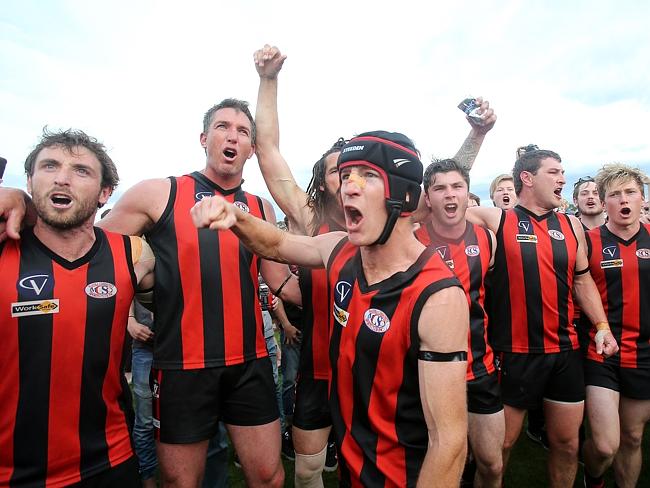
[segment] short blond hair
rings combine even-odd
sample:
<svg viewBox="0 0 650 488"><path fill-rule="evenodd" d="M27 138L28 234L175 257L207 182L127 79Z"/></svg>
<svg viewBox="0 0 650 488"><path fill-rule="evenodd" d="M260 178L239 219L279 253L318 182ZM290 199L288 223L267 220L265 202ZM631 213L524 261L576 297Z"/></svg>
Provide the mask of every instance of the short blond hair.
<svg viewBox="0 0 650 488"><path fill-rule="evenodd" d="M513 187L514 185L514 179L512 175L513 174L501 174L494 179L490 185L489 189L489 193L490 199L493 199L494 192L495 192L497 187L502 181L506 181L508 180L513 182Z"/></svg>
<svg viewBox="0 0 650 488"><path fill-rule="evenodd" d="M639 168L635 168L621 163L610 163L602 166L595 178L595 182L597 186L600 200L604 202L606 192L614 183L632 180L637 184L643 197L645 198L644 183L648 178Z"/></svg>

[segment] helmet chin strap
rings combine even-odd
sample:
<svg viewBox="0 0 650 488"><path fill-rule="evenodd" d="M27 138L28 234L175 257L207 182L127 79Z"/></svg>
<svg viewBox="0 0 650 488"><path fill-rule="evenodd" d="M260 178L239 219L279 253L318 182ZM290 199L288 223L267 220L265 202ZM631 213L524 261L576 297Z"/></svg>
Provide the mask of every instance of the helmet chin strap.
<svg viewBox="0 0 650 488"><path fill-rule="evenodd" d="M398 200L386 199L386 207L388 211L388 215L386 223L379 237L372 245L382 245L386 243L392 232L396 223L402 212L403 202Z"/></svg>

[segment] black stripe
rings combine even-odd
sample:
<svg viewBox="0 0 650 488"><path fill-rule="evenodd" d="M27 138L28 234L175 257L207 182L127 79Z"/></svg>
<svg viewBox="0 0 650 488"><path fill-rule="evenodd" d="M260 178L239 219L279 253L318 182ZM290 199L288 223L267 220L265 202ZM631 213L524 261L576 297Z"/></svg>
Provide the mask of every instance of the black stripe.
<svg viewBox="0 0 650 488"><path fill-rule="evenodd" d="M19 393L14 432L14 470L10 484L18 483L31 486L44 486L48 459L48 429L53 313L45 315L20 317L18 321L19 359ZM16 284L19 302L54 298L52 260L40 251L31 233L23 233L22 237L19 274ZM27 290L18 286L18 280L37 274L46 274L51 282L39 293Z"/></svg>
<svg viewBox="0 0 650 488"><path fill-rule="evenodd" d="M495 253L494 270L486 278L486 293L485 304L488 311L488 316L495 319L492 323L497 326L488 327L488 339L495 349L499 347L510 350L512 346L512 316L511 303L509 291L510 287L509 272L504 232L506 217L515 210L502 211L499 225L496 235L497 244Z"/></svg>
<svg viewBox="0 0 650 488"><path fill-rule="evenodd" d="M537 246L542 244L540 241L546 236L538 236L538 244L532 244L524 241L519 244L521 255L521 266L524 271L524 282L527 311L528 339L528 346L529 350L544 351L544 339L543 306L541 292L541 280L537 252ZM518 218L518 222L527 222L531 230L531 234L534 234L534 225L528 213L516 206L515 214ZM511 327L520 326L522 324L511 324Z"/></svg>
<svg viewBox="0 0 650 488"><path fill-rule="evenodd" d="M203 327L204 351L204 360L213 360L220 357L220 362L205 363L205 367L222 366L225 355L225 328L224 323L225 305L223 296L222 267L229 266L237 266L236 256L229 256L229 263L221 262L221 251L220 232L206 228L198 230L198 245L200 269L200 283L196 283L196 287L200 289L202 301L203 324L196 324L196 326ZM213 193L213 187L202 179L194 179L194 193L204 192ZM241 304L229 303L228 307L241 307Z"/></svg>
<svg viewBox="0 0 650 488"><path fill-rule="evenodd" d="M569 333L573 318L568 316L569 300L572 290L572 283L570 283L568 278L569 268L568 235L562 240L557 240L551 237L550 239L553 256L553 265L555 272L556 281L558 321L556 325L560 350L568 350L572 349L572 345ZM572 229L571 220L564 214L554 212L553 216L547 219L548 229L557 231L563 234L559 218L565 219L568 226Z"/></svg>
<svg viewBox="0 0 650 488"><path fill-rule="evenodd" d="M299 365L299 370L300 374L308 377L313 377L314 370L313 351L313 330L314 322L313 299L312 291L313 283L312 271L309 268L299 267L299 285L301 293L303 306L301 316L301 330L302 338L300 350ZM328 285L328 294L330 288ZM326 303L330 304L331 300Z"/></svg>
<svg viewBox="0 0 650 488"><path fill-rule="evenodd" d="M147 240L156 258L154 294L155 295L154 328L157 332L154 337L154 367L169 366L170 358L181 358L175 366L182 367L182 345L181 320L184 310L184 296L181 282L178 255L178 250L173 207L177 193L177 182L176 178L170 178L171 185L169 198L166 209L158 221L147 235Z"/></svg>
<svg viewBox="0 0 650 488"><path fill-rule="evenodd" d="M330 309L330 316L328 319L333 325L331 333L329 353L330 353L331 374L330 395L329 400L332 423L332 428L337 439L339 451L341 453L341 447L345 439L346 427L341 412L338 393L338 361L340 349L341 334L343 329L341 325L332 318ZM349 259L343 267L334 283L341 281L349 281L353 290L355 282L353 271L353 259ZM344 457L340 455L339 464L341 472L341 480L350 483L350 473L345 463ZM336 247L331 256L335 256L339 254L343 243L348 241L345 237ZM333 257L329 257L328 268L333 264Z"/></svg>
<svg viewBox="0 0 650 488"><path fill-rule="evenodd" d="M474 256L470 256L466 255L467 266L469 270L470 322L470 344L472 348L472 372L476 378L478 378L488 373L487 369L483 363L483 359L486 353L486 346L484 338L486 314L480 302L480 292L483 281L484 270L482 265L481 254ZM468 227L463 244L465 248L470 245L475 245L481 248L480 243L473 227ZM482 227L481 231L487 232ZM489 234L487 237L489 242ZM481 249L482 252L486 250Z"/></svg>
<svg viewBox="0 0 650 488"><path fill-rule="evenodd" d="M81 455L80 464L81 473L94 469L101 465L109 465L108 448L105 434L107 410L102 393L110 355L112 324L115 312L116 296L100 299L87 296L86 304L87 308L82 366L82 380L80 396L80 411L79 430ZM88 265L87 283L104 282L115 283L115 264L108 241L102 233L100 251Z"/></svg>
<svg viewBox="0 0 650 488"><path fill-rule="evenodd" d="M618 324L619 326L612 329L612 332L618 344L621 344L621 330L623 307L622 268L613 267L604 269L603 268L607 291L607 313L609 324ZM614 239L605 226L600 226L600 233L601 241L600 258L601 262L604 258L603 249L609 246L613 246L617 248L613 256L606 256L607 260L620 258L620 251L618 241ZM620 366L620 353L606 360L609 362Z"/></svg>

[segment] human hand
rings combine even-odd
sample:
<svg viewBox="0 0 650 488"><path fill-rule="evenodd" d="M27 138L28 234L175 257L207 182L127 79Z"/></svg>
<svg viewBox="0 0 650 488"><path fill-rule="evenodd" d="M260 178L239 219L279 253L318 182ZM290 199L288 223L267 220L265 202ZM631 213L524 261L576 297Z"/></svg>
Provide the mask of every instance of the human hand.
<svg viewBox="0 0 650 488"><path fill-rule="evenodd" d="M204 228L208 227L212 230L226 230L234 226L237 220L236 215L237 210L235 206L227 201L221 196L215 196L204 198L197 202L192 208L190 212L194 225L198 228Z"/></svg>
<svg viewBox="0 0 650 488"><path fill-rule="evenodd" d="M282 55L280 51L277 47L265 44L263 48L256 51L255 50L254 57L255 66L260 78L275 79L280 71L286 58L286 55Z"/></svg>
<svg viewBox="0 0 650 488"><path fill-rule="evenodd" d="M141 324L133 317L129 317L127 325L127 329L129 333L133 339L138 340L142 342L148 342L152 340L154 335L153 331L147 327Z"/></svg>
<svg viewBox="0 0 650 488"><path fill-rule="evenodd" d="M472 129L476 134L484 135L494 127L497 117L494 111L490 106L489 101L485 100L481 97L476 97L476 103L479 107L479 113L482 120L478 122L466 115L466 118Z"/></svg>

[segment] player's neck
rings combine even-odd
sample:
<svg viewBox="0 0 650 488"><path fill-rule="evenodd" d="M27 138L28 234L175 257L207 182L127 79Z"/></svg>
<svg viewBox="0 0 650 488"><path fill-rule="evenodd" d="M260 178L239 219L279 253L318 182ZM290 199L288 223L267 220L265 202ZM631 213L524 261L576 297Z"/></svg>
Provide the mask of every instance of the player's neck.
<svg viewBox="0 0 650 488"><path fill-rule="evenodd" d="M52 227L44 222L39 218L34 227L34 234L46 247L59 256L71 262L85 256L92 247L95 241L95 235L93 226L94 216L82 225L71 229L62 230Z"/></svg>
<svg viewBox="0 0 650 488"><path fill-rule="evenodd" d="M532 213L539 216L544 215L548 213L554 209L552 208L547 208L543 205L540 204L534 196L529 194L522 191L519 197L517 204Z"/></svg>
<svg viewBox="0 0 650 488"><path fill-rule="evenodd" d="M200 171L200 172L210 180L221 188L225 190L230 190L237 187L241 185L242 181L242 174L241 172L230 175L226 175L218 173L209 166Z"/></svg>
<svg viewBox="0 0 650 488"><path fill-rule="evenodd" d="M580 219L583 225L589 229L592 229L600 226L605 223L605 219L604 212L602 212L596 215L587 215L581 214Z"/></svg>
<svg viewBox="0 0 650 488"><path fill-rule="evenodd" d="M446 240L457 240L464 234L467 227L467 222L464 217L461 221L455 224L449 225L439 222L433 219L431 221L433 229L437 235Z"/></svg>
<svg viewBox="0 0 650 488"><path fill-rule="evenodd" d="M627 241L636 235L640 228L640 224L639 219L628 225L618 225L610 220L605 224L610 232L623 240Z"/></svg>
<svg viewBox="0 0 650 488"><path fill-rule="evenodd" d="M394 229L386 243L381 245L365 246L360 248L363 271L367 282L370 285L383 281L396 273L406 271L418 258L425 248L415 237L412 230L412 226L408 219L400 219Z"/></svg>

